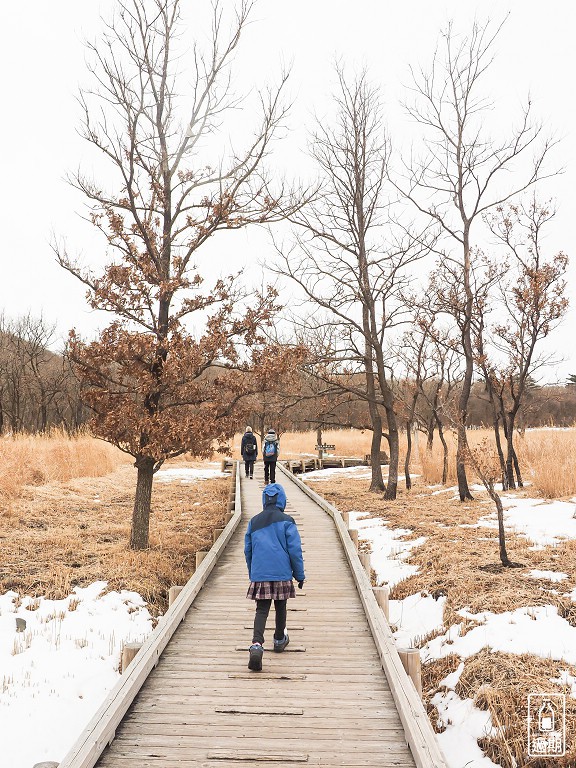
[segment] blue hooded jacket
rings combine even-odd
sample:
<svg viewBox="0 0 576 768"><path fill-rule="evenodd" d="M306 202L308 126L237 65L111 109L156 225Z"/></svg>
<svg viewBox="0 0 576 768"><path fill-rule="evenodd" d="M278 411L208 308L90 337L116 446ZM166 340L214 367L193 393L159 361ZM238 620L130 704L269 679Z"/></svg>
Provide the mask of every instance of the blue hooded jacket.
<svg viewBox="0 0 576 768"><path fill-rule="evenodd" d="M304 566L300 536L294 519L285 513L286 495L281 484L274 483L266 486L263 492L263 511L256 515L250 520L246 534L244 552L251 582L274 581L288 581L294 578L298 581L305 580Z"/></svg>

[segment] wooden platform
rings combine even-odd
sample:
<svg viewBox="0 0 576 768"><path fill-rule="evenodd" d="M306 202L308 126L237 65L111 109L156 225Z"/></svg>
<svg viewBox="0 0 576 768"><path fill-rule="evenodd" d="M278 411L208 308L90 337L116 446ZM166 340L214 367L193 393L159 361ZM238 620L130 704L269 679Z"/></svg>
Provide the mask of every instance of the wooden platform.
<svg viewBox="0 0 576 768"><path fill-rule="evenodd" d="M247 648L250 643L254 603L245 599L247 576L243 553L243 540L247 518L261 509L262 465L257 465L257 476L253 481L242 479L243 522L131 707L114 740L97 764L103 768L183 768L187 766L237 766L266 768L298 763L326 766L415 766L352 578L331 519L295 486L287 487L289 513L296 517L303 540L307 578L304 593L289 601L288 622L291 643L283 654L271 653L272 631L267 632L262 674L247 670Z"/></svg>
<svg viewBox="0 0 576 768"><path fill-rule="evenodd" d="M305 587L288 605L289 645L282 654L272 653L273 613L268 624L262 673L249 672L247 665L255 603L245 599L248 580L243 553L244 534L249 517L261 510L262 464L257 464L255 480L233 477L237 507L226 529L159 625L62 762L60 768L155 768L277 768L298 763L337 768L368 766L408 768L447 768L423 707L398 658L391 632L378 606L355 549L337 511L280 465L277 478L287 488L288 512L295 517L302 535L307 579Z"/></svg>

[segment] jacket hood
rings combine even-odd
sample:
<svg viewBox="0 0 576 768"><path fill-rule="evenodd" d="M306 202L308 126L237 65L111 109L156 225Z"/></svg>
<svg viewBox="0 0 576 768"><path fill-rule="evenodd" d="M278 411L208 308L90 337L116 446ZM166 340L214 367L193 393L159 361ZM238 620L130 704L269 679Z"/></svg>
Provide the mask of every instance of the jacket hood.
<svg viewBox="0 0 576 768"><path fill-rule="evenodd" d="M278 440L277 435L275 431L274 430L270 430L266 433L265 438L265 440L271 441Z"/></svg>
<svg viewBox="0 0 576 768"><path fill-rule="evenodd" d="M266 486L263 491L262 500L263 505L274 503L279 509L284 510L287 502L285 491L280 483L274 483Z"/></svg>

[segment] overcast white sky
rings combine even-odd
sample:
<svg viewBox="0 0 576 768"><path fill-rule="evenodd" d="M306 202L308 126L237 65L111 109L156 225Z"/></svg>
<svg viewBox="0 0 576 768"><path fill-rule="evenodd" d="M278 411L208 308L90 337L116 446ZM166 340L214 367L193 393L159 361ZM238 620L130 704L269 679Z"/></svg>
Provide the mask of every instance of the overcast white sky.
<svg viewBox="0 0 576 768"><path fill-rule="evenodd" d="M498 42L491 87L504 124L530 90L535 112L563 140L555 158L567 171L544 188L542 194L555 197L560 208L549 239L550 249L562 249L572 258L568 291L573 309L548 346L567 359L556 372L561 379L576 371L576 352L572 337L576 318L576 251L573 234L576 193L576 159L574 85L576 74L576 4L571 0L510 0L506 2L473 2L469 0L405 0L393 3L386 0L260 0L245 39L238 66L247 85L278 73L283 63L292 64L290 92L295 101L292 113L292 131L286 143L277 144L278 164L297 167L311 113L327 110L333 81L333 62L337 55L352 66L368 65L373 80L381 85L393 143L400 146L407 127L398 103L408 79L408 64L428 64L440 29L452 18L457 29L467 31L474 18L501 20L509 9L510 15ZM85 305L83 288L57 266L49 245L52 233L66 238L70 247L82 251L87 262L103 255L78 215L82 210L82 199L65 183L64 176L82 164L85 148L76 133L81 115L75 100L79 83L86 80L83 39L98 36L100 14L108 14L116 0L32 0L3 7L0 34L0 71L2 75L2 104L0 128L3 173L0 188L1 243L0 310L13 317L30 311L56 323L62 337L72 325L88 335L103 321ZM266 258L267 238L235 233L233 256L226 249L215 269L226 273L253 259ZM209 0L182 0L188 15L206 8ZM223 0L224 7L234 0Z"/></svg>

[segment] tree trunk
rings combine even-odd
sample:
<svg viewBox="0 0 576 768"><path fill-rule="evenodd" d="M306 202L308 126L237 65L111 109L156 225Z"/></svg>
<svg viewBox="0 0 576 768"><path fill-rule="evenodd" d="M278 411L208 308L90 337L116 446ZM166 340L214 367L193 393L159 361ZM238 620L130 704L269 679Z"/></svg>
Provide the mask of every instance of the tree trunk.
<svg viewBox="0 0 576 768"><path fill-rule="evenodd" d="M411 433L412 425L410 421L406 422L407 443L407 447L404 465L405 480L406 484L406 489L410 490L412 486L409 471L410 462L411 458L412 442L412 435Z"/></svg>
<svg viewBox="0 0 576 768"><path fill-rule="evenodd" d="M131 533L130 538L130 548L136 550L148 549L149 545L149 523L151 504L153 478L154 460L148 457L139 457L135 463L137 470L137 481L133 512Z"/></svg>
<svg viewBox="0 0 576 768"><path fill-rule="evenodd" d="M468 452L468 448L465 421L459 421L457 429L457 450L456 463L459 497L461 502L473 499L468 487L465 464L465 459Z"/></svg>
<svg viewBox="0 0 576 768"><path fill-rule="evenodd" d="M427 433L427 442L426 446L427 450L431 452L433 448L434 433L435 425L435 418L433 414L428 424Z"/></svg>
<svg viewBox="0 0 576 768"><path fill-rule="evenodd" d="M494 413L493 421L493 425L495 440L501 471L503 491L508 489L506 466L504 455L501 442L499 427L499 421L498 416Z"/></svg>
<svg viewBox="0 0 576 768"><path fill-rule="evenodd" d="M513 461L516 474L517 481L517 485L519 488L524 487L519 463L518 459L517 454L513 447Z"/></svg>
<svg viewBox="0 0 576 768"><path fill-rule="evenodd" d="M417 390L413 397L408 418L406 423L407 441L407 449L404 466L406 489L409 490L412 486L409 470L410 466L412 447L412 430L418 397L418 392Z"/></svg>
<svg viewBox="0 0 576 768"><path fill-rule="evenodd" d="M388 439L390 454L388 480L384 498L387 500L395 500L397 495L399 455L399 437L395 411L392 407L386 407L386 411L388 427Z"/></svg>
<svg viewBox="0 0 576 768"><path fill-rule="evenodd" d="M383 478L380 459L382 435L382 419L376 406L374 406L374 414L371 407L372 434L371 449L371 481L369 490L372 492L381 492L385 490L385 486Z"/></svg>
<svg viewBox="0 0 576 768"><path fill-rule="evenodd" d="M507 485L509 489L515 489L516 487L514 472L513 459L514 451L513 440L514 424L515 414L508 412L507 434L506 436L507 440L506 473Z"/></svg>
<svg viewBox="0 0 576 768"><path fill-rule="evenodd" d="M473 310L473 296L470 284L470 261L469 222L464 227L463 243L464 247L464 261L463 268L464 286L466 298L464 310L464 320L462 328L462 343L465 360L465 372L459 399L458 410L457 449L457 474L460 502L473 499L469 489L466 474L466 461L468 453L468 449L466 429L468 405L471 391L474 367L474 354L471 335L471 326Z"/></svg>
<svg viewBox="0 0 576 768"><path fill-rule="evenodd" d="M512 564L508 557L506 549L503 513L503 506L499 495L494 490L492 486L488 491L497 508L499 545L499 554L502 565L509 568Z"/></svg>
<svg viewBox="0 0 576 768"><path fill-rule="evenodd" d="M439 419L437 419L438 431L439 437L443 447L443 461L442 484L446 486L448 474L448 447L444 436L442 424Z"/></svg>

